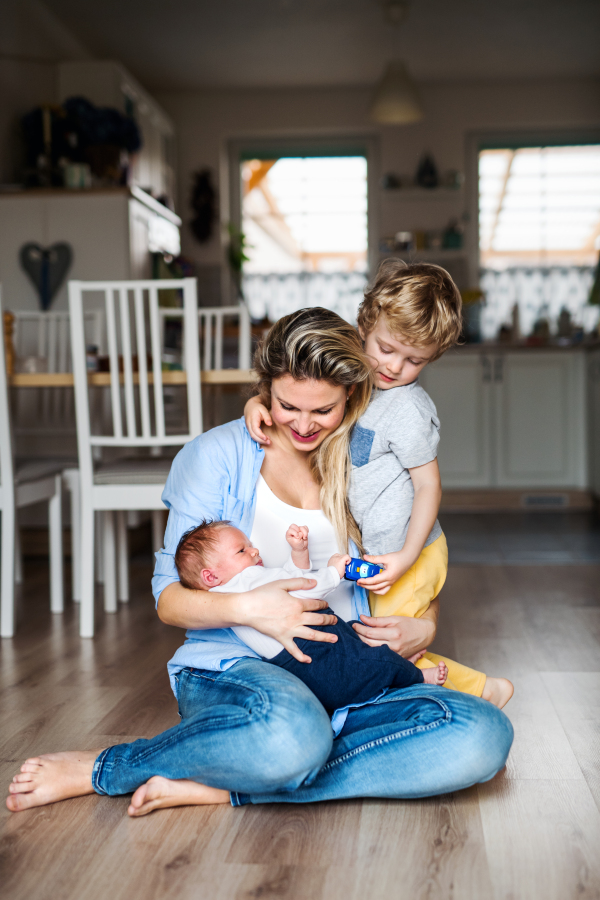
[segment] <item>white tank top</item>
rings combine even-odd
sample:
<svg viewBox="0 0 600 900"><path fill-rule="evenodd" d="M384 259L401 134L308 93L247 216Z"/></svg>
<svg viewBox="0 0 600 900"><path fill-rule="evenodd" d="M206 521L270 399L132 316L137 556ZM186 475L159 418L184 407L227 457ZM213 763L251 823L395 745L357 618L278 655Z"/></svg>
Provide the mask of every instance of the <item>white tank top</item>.
<svg viewBox="0 0 600 900"><path fill-rule="evenodd" d="M308 544L312 568L325 568L329 559L338 549L334 528L321 510L307 510L291 506L283 502L271 491L263 477L259 474L256 490L256 510L250 539L255 547L259 549L265 567L282 567L290 556L290 547L285 538L286 531L291 524L307 526L309 530ZM327 598L329 605L339 617L347 621L352 618L353 583L342 579L339 585Z"/></svg>

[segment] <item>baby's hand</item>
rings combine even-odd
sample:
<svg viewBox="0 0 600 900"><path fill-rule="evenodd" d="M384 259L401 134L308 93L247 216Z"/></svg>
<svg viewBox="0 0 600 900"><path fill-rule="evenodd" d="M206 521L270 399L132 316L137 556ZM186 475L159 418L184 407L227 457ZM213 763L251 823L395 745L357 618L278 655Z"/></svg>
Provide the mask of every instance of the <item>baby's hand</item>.
<svg viewBox="0 0 600 900"><path fill-rule="evenodd" d="M328 567L333 565L337 570L341 580L344 578L346 565L351 562L351 557L349 555L336 553L329 559L328 563Z"/></svg>
<svg viewBox="0 0 600 900"><path fill-rule="evenodd" d="M293 551L300 552L306 551L308 548L308 534L309 530L307 526L300 526L293 524L291 524L286 533L286 539Z"/></svg>
<svg viewBox="0 0 600 900"><path fill-rule="evenodd" d="M244 408L245 423L251 438L260 444L263 443L267 445L271 444L270 439L265 435L261 429L262 422L268 426L272 426L272 421L269 411L261 402L258 397L253 397L249 399Z"/></svg>

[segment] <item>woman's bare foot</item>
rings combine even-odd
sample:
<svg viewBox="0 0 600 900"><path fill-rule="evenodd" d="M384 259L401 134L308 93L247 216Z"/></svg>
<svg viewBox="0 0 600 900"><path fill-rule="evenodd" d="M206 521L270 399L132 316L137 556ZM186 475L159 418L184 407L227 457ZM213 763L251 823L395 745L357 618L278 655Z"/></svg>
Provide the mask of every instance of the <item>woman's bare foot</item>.
<svg viewBox="0 0 600 900"><path fill-rule="evenodd" d="M429 667L421 670L424 678L424 682L428 684L439 685L443 685L447 679L448 675L448 670L446 664L441 660L436 667Z"/></svg>
<svg viewBox="0 0 600 900"><path fill-rule="evenodd" d="M127 813L134 818L145 815L156 809L190 805L211 805L228 803L230 799L229 791L209 787L190 780L172 780L159 776L153 776L143 785L138 788L133 795Z"/></svg>
<svg viewBox="0 0 600 900"><path fill-rule="evenodd" d="M514 686L508 679L502 678L495 678L487 676L483 691L482 698L490 702L494 705L501 709L506 705L513 695L514 691Z"/></svg>
<svg viewBox="0 0 600 900"><path fill-rule="evenodd" d="M43 755L27 759L9 786L9 795L6 801L8 809L14 812L49 804L65 799L94 793L92 785L92 773L94 764L101 750L91 751L69 751Z"/></svg>

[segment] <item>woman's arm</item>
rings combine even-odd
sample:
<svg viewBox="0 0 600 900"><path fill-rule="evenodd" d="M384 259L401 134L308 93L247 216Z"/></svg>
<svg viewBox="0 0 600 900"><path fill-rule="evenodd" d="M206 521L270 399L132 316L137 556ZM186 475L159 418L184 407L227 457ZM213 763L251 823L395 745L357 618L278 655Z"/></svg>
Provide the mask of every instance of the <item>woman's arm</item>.
<svg viewBox="0 0 600 900"><path fill-rule="evenodd" d="M419 618L399 616L381 617L377 618L361 615L361 621L366 624L354 624L353 628L364 642L371 646L378 646L385 644L403 657L407 658L429 646L436 636L439 613L439 601L436 597L424 614Z"/></svg>
<svg viewBox="0 0 600 900"><path fill-rule="evenodd" d="M315 585L314 579L291 578L278 581L244 593L221 593L215 594L205 591L185 589L179 582L170 583L160 594L157 608L160 619L166 624L189 629L227 628L236 625L247 625L277 640L300 662L308 662L309 658L298 647L293 638L335 643L338 637L327 632L314 631L310 626L332 625L337 622L337 617L317 612L328 605L326 601L293 597L287 591L309 589Z"/></svg>

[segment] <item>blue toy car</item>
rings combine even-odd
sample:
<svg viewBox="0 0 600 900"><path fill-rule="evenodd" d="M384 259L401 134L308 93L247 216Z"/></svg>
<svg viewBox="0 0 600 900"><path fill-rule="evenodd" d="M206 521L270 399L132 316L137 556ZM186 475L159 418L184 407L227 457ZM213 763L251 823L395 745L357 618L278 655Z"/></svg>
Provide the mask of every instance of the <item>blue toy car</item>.
<svg viewBox="0 0 600 900"><path fill-rule="evenodd" d="M345 574L345 579L352 581L357 581L361 579L373 577L381 572L383 567L376 564L370 563L358 558L351 558L351 562L346 565Z"/></svg>

